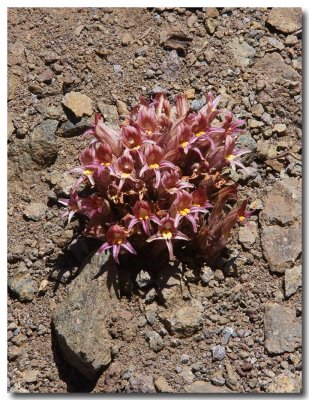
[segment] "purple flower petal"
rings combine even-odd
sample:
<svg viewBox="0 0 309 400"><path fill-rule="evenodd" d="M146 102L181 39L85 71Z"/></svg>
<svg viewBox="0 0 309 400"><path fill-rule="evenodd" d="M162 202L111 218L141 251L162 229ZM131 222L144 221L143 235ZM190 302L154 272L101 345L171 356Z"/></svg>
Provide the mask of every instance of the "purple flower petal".
<svg viewBox="0 0 309 400"><path fill-rule="evenodd" d="M129 231L131 229L132 229L135 224L139 222L136 217L133 217L130 222L128 226Z"/></svg>
<svg viewBox="0 0 309 400"><path fill-rule="evenodd" d="M121 246L131 253L136 255L137 254L133 247L132 246L128 241L125 241L125 242L121 244Z"/></svg>
<svg viewBox="0 0 309 400"><path fill-rule="evenodd" d="M97 251L96 254L101 254L105 251L112 247L112 245L111 245L106 242L102 244Z"/></svg>
<svg viewBox="0 0 309 400"><path fill-rule="evenodd" d="M171 261L174 257L173 251L173 247L171 239L167 239L165 240L166 242L169 254L169 258Z"/></svg>
<svg viewBox="0 0 309 400"><path fill-rule="evenodd" d="M113 256L117 264L120 264L118 256L119 254L120 249L120 245L112 245Z"/></svg>
<svg viewBox="0 0 309 400"><path fill-rule="evenodd" d="M193 216L189 214L185 217L191 222L193 229L194 233L198 232L197 231L197 225L195 220Z"/></svg>

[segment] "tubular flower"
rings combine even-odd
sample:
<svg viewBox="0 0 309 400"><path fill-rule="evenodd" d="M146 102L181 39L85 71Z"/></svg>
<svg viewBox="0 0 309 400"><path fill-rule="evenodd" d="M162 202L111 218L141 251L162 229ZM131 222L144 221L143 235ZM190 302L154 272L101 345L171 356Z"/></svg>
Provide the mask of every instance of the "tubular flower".
<svg viewBox="0 0 309 400"><path fill-rule="evenodd" d="M175 216L175 227L178 226L182 218L186 218L192 223L193 230L196 234L197 230L197 222L196 224L197 215L199 212L207 214L208 210L201 206L197 206L192 204L192 199L193 201L192 195L187 192L183 190L177 193L176 198L171 207L171 211Z"/></svg>
<svg viewBox="0 0 309 400"><path fill-rule="evenodd" d="M239 119L235 120L233 118L233 114L229 112L229 113L226 114L225 119L222 124L221 127L222 128L225 130L226 134L233 135L234 135L241 132L243 130L238 128L244 125L244 121Z"/></svg>
<svg viewBox="0 0 309 400"><path fill-rule="evenodd" d="M166 155L166 158L174 162L178 158L184 153L186 155L188 154L189 150L193 150L199 155L200 159L204 159L203 158L202 154L196 143L197 139L193 133L189 125L184 123L180 123L177 129L177 134L169 142L167 146L168 151Z"/></svg>
<svg viewBox="0 0 309 400"><path fill-rule="evenodd" d="M205 106L203 106L201 110L200 109L201 114L206 115L209 122L213 122L212 121L216 116L220 114L221 111L216 108L218 107L221 97L219 96L215 98L212 93L208 92L206 96L206 102Z"/></svg>
<svg viewBox="0 0 309 400"><path fill-rule="evenodd" d="M73 168L68 171L68 172L73 173L79 173L80 175L79 179L76 182L73 189L75 190L84 182L88 180L91 184L93 186L95 185L95 181L94 180L93 175L96 171L96 168L91 165L93 164L88 164L90 165L86 165L78 167Z"/></svg>
<svg viewBox="0 0 309 400"><path fill-rule="evenodd" d="M118 187L118 191L122 191L121 190L123 186L126 181L130 180L134 182L138 182L138 179L136 179L136 173L134 169L134 161L130 154L127 153L120 157L117 161L115 165L115 171L114 175L120 179Z"/></svg>
<svg viewBox="0 0 309 400"><path fill-rule="evenodd" d="M171 194L175 194L178 190L188 188L192 188L194 185L190 183L180 179L180 178L179 174L177 170L173 170L169 171L164 171L162 175L161 181L162 187Z"/></svg>
<svg viewBox="0 0 309 400"><path fill-rule="evenodd" d="M68 208L61 216L62 217L68 216L68 223L69 223L76 212L81 210L82 206L81 202L82 202L77 193L77 192L71 189L70 192L70 198L68 199L62 198L58 200L58 202L64 205Z"/></svg>
<svg viewBox="0 0 309 400"><path fill-rule="evenodd" d="M109 172L113 172L114 170L112 163L113 164L115 156L113 156L111 147L106 143L98 143L98 142L92 145L94 148L93 161L87 165L87 168L91 168L91 169L95 170L98 176L102 176L103 171L108 170Z"/></svg>
<svg viewBox="0 0 309 400"><path fill-rule="evenodd" d="M248 224L249 219L252 215L254 212L254 210L250 211L246 211L246 209L248 202L246 199L241 205L237 211L237 216L238 222L239 222L246 225L247 224Z"/></svg>
<svg viewBox="0 0 309 400"><path fill-rule="evenodd" d="M95 177L96 173L101 174L103 169L107 169L112 170L111 165L113 158L110 146L106 144L101 144L98 142L93 142L85 149L81 152L80 159L81 166L73 168L68 172L75 173L79 173L80 175L79 179L76 182L74 188L75 189L82 183L88 180L93 187L95 184L94 175Z"/></svg>
<svg viewBox="0 0 309 400"><path fill-rule="evenodd" d="M150 221L152 221L159 225L160 225L160 221L158 217L154 214L152 213L151 208L148 202L141 200L142 201L137 201L133 207L134 216L131 220L128 226L129 231L132 227L138 223L141 223L144 231L149 237L150 235Z"/></svg>
<svg viewBox="0 0 309 400"><path fill-rule="evenodd" d="M236 165L246 170L245 166L238 160L236 158L240 157L242 155L251 152L248 150L235 149L235 143L234 139L230 136L227 136L226 139L225 143L224 156L228 163L229 163L233 170L236 170Z"/></svg>
<svg viewBox="0 0 309 400"><path fill-rule="evenodd" d="M112 248L112 253L115 260L119 265L119 258L118 258L121 247L133 254L136 254L136 252L132 246L126 238L127 236L124 228L116 224L111 226L108 230L106 234L106 242L101 245L96 254L100 254L109 249Z"/></svg>
<svg viewBox="0 0 309 400"><path fill-rule="evenodd" d="M146 138L151 139L153 139L156 135L160 134L157 129L158 127L155 109L146 107L142 109L141 110L137 117L137 124L139 127L144 133Z"/></svg>
<svg viewBox="0 0 309 400"><path fill-rule="evenodd" d="M182 95L177 95L176 98L176 108L178 116L181 117L186 116L189 110L189 104L187 99L186 96Z"/></svg>
<svg viewBox="0 0 309 400"><path fill-rule="evenodd" d="M91 129L86 131L83 136L87 136L92 135L96 138L96 140L102 143L107 143L111 148L114 155L118 156L121 150L120 141L120 135L118 132L104 124L103 119L99 114L96 114L94 123Z"/></svg>
<svg viewBox="0 0 309 400"><path fill-rule="evenodd" d="M191 193L192 197L192 205L195 207L210 208L213 206L207 201L207 197L206 192L204 189L200 188L198 188ZM196 218L198 214L196 211L194 215Z"/></svg>
<svg viewBox="0 0 309 400"><path fill-rule="evenodd" d="M143 138L141 133L139 129L133 126L123 126L121 133L121 138L122 142L127 149L132 150L139 150L143 143Z"/></svg>
<svg viewBox="0 0 309 400"><path fill-rule="evenodd" d="M165 167L174 169L178 168L172 163L163 159L163 149L156 145L152 144L148 145L144 152L144 157L146 164L141 169L140 173L140 177L142 177L146 171L154 171L156 179L154 187L157 188L159 185L161 177L160 169Z"/></svg>
<svg viewBox="0 0 309 400"><path fill-rule="evenodd" d="M155 240L165 240L168 249L170 261L174 258L173 250L172 239L189 240L191 239L185 235L177 230L174 219L173 219L168 216L163 218L160 222L159 230L156 234L152 236L147 239L147 242L151 242Z"/></svg>
<svg viewBox="0 0 309 400"><path fill-rule="evenodd" d="M107 200L101 197L94 195L93 196L86 198L82 199L82 213L88 217L91 218L97 214L105 218L105 220L110 213L110 206Z"/></svg>

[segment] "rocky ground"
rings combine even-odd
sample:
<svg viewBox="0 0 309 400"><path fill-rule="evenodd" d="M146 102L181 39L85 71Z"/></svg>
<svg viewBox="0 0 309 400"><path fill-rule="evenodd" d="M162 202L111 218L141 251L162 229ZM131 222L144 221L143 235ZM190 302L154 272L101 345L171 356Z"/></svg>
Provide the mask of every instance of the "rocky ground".
<svg viewBox="0 0 309 400"><path fill-rule="evenodd" d="M302 363L301 340L302 297L301 262L301 108L302 30L300 9L183 9L47 9L31 9L8 10L8 110L9 187L8 202L9 237L8 250L8 390L21 393L100 392L300 392ZM247 197L256 211L249 225L237 229L224 259L213 271L206 266L200 272L176 264L167 272L146 263L130 269L101 271L98 259L82 260L96 248L94 243L81 239L79 221L73 221L69 226L61 219L62 209L56 198L67 196L72 180L63 172L76 165L79 152L84 146L81 134L90 123L94 111L100 111L110 125L117 125L136 102L139 95L148 95L163 90L170 96L185 91L193 109L200 109L204 102L204 94L209 91L222 96L221 105L247 121L247 127L239 141L253 152L243 158L249 172L236 172L231 177L239 184L241 197Z"/></svg>

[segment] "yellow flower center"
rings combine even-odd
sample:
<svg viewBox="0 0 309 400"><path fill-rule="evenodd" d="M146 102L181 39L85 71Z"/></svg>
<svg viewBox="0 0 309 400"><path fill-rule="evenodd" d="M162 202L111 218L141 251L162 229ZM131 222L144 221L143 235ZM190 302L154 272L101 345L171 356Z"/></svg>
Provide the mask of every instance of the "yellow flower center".
<svg viewBox="0 0 309 400"><path fill-rule="evenodd" d="M171 239L172 237L172 233L169 231L163 231L162 233L162 237L165 239Z"/></svg>
<svg viewBox="0 0 309 400"><path fill-rule="evenodd" d="M151 164L148 166L152 169L156 169L159 168L159 165L156 163L152 164Z"/></svg>
<svg viewBox="0 0 309 400"><path fill-rule="evenodd" d="M197 133L194 135L197 137L203 136L202 135L206 133L203 131L201 131Z"/></svg>
<svg viewBox="0 0 309 400"><path fill-rule="evenodd" d="M186 208L182 209L179 213L181 214L179 215L185 216L189 214L190 213L190 209L189 208Z"/></svg>
<svg viewBox="0 0 309 400"><path fill-rule="evenodd" d="M225 157L227 160L232 161L236 156L231 154L231 155Z"/></svg>
<svg viewBox="0 0 309 400"><path fill-rule="evenodd" d="M245 216L239 216L239 221L241 221L241 222L245 220Z"/></svg>
<svg viewBox="0 0 309 400"><path fill-rule="evenodd" d="M130 176L132 174L128 173L122 173L121 176L121 178L126 178Z"/></svg>
<svg viewBox="0 0 309 400"><path fill-rule="evenodd" d="M93 171L88 169L87 169L83 171L83 174L87 176L88 176L92 175Z"/></svg>
<svg viewBox="0 0 309 400"><path fill-rule="evenodd" d="M136 146L131 149L136 150L140 149L140 147L142 146L138 145Z"/></svg>
<svg viewBox="0 0 309 400"><path fill-rule="evenodd" d="M149 216L147 215L145 216L143 216L139 217L139 219L140 221L145 220L149 220Z"/></svg>
<svg viewBox="0 0 309 400"><path fill-rule="evenodd" d="M189 142L186 141L186 142L181 143L181 145L183 148L187 147L187 146Z"/></svg>
<svg viewBox="0 0 309 400"><path fill-rule="evenodd" d="M109 166L112 164L108 162L104 163L100 163L102 164L100 165Z"/></svg>

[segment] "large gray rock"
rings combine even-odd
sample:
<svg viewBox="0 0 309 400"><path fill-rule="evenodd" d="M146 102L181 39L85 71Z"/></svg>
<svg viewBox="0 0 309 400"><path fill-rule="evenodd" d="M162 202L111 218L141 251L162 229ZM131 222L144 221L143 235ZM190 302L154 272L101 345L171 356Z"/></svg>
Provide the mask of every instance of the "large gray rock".
<svg viewBox="0 0 309 400"><path fill-rule="evenodd" d="M285 269L292 266L300 253L302 248L301 243L301 181L294 178L288 178L275 183L270 191L266 195L263 202L265 207L260 215L260 221L262 226L261 235L261 242L264 255L272 272L284 273Z"/></svg>
<svg viewBox="0 0 309 400"><path fill-rule="evenodd" d="M64 357L68 362L79 370L83 375L89 379L95 379L102 370L110 364L111 360L111 352L112 342L106 324L107 320L111 313L119 308L118 291L118 269L114 261L108 259L108 256L104 254L100 256L94 256L91 260L84 268L81 274L74 280L69 289L68 296L54 313L52 319L55 333Z"/></svg>
<svg viewBox="0 0 309 400"><path fill-rule="evenodd" d="M264 208L260 216L261 223L269 225L272 224L278 224L282 226L292 225L297 219L301 219L301 181L294 178L289 178L284 180L276 182L269 193L265 197L264 202Z"/></svg>
<svg viewBox="0 0 309 400"><path fill-rule="evenodd" d="M30 140L31 156L34 161L39 164L43 166L48 166L52 165L55 160L57 156L57 148L55 132L56 132L58 125L58 121L50 119L47 119L41 123L36 126L33 130L30 135Z"/></svg>
<svg viewBox="0 0 309 400"><path fill-rule="evenodd" d="M157 390L157 392L166 393L172 393L176 391L169 385L169 384L166 379L162 376L161 376L157 378L154 383L155 387Z"/></svg>
<svg viewBox="0 0 309 400"><path fill-rule="evenodd" d="M98 103L98 107L104 118L105 124L106 122L109 126L111 125L116 128L119 127L119 118L116 106L103 103Z"/></svg>
<svg viewBox="0 0 309 400"><path fill-rule="evenodd" d="M299 346L301 342L301 324L296 321L296 313L293 309L273 303L268 305L265 311L264 320L265 348L269 354L281 354L285 352L293 352L297 346Z"/></svg>
<svg viewBox="0 0 309 400"><path fill-rule="evenodd" d="M258 231L257 224L254 222L250 222L250 223L244 226L239 228L238 235L239 240L246 249L250 249L251 247L255 242L258 236Z"/></svg>
<svg viewBox="0 0 309 400"><path fill-rule="evenodd" d="M262 227L261 238L261 242L264 255L271 271L274 272L283 273L285 269L290 267L294 264L302 249L301 236L301 226L299 224L293 226L283 227L277 225L265 226Z"/></svg>

